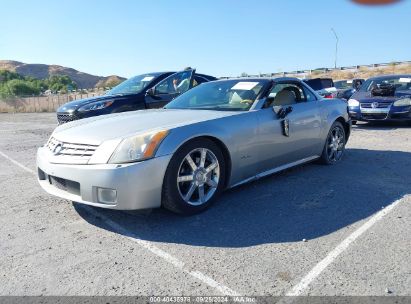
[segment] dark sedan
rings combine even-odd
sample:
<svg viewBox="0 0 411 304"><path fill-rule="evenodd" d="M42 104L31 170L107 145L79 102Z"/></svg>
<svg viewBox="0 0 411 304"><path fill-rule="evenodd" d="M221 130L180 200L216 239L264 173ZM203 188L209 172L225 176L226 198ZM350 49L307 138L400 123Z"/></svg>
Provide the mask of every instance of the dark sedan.
<svg viewBox="0 0 411 304"><path fill-rule="evenodd" d="M358 91L361 86L364 82L366 80L357 78L356 79L335 81L334 83L335 87L337 90L337 98L340 98L348 100L356 91Z"/></svg>
<svg viewBox="0 0 411 304"><path fill-rule="evenodd" d="M374 77L369 79L361 86L360 90L353 94L348 103L350 116L355 124L358 121L380 121L384 120L397 121L406 121L411 122L411 74L403 75L390 75Z"/></svg>
<svg viewBox="0 0 411 304"><path fill-rule="evenodd" d="M195 69L188 68L180 72L164 72L144 74L130 78L112 89L102 96L73 101L65 104L57 109L57 119L59 124L84 118L107 114L138 110L153 108L161 108L176 97L195 86L204 82L215 80L217 79L212 76L196 73Z"/></svg>

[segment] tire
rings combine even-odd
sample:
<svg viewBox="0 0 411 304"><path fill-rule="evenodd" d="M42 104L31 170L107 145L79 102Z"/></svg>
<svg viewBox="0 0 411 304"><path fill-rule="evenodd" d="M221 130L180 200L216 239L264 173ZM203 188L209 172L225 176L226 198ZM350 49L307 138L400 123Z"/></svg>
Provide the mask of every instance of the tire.
<svg viewBox="0 0 411 304"><path fill-rule="evenodd" d="M224 188L226 176L224 156L220 148L212 141L205 138L191 140L180 148L173 156L167 168L163 184L162 203L163 207L173 212L186 215L192 215L203 211L209 207L217 198ZM203 164L203 156L205 155Z"/></svg>
<svg viewBox="0 0 411 304"><path fill-rule="evenodd" d="M341 160L343 156L345 151L346 137L345 130L343 126L339 121L335 121L331 127L327 136L327 137L320 160L321 163L327 165L333 165L337 163Z"/></svg>
<svg viewBox="0 0 411 304"><path fill-rule="evenodd" d="M356 125L357 123L358 122L353 120L352 123L352 125Z"/></svg>

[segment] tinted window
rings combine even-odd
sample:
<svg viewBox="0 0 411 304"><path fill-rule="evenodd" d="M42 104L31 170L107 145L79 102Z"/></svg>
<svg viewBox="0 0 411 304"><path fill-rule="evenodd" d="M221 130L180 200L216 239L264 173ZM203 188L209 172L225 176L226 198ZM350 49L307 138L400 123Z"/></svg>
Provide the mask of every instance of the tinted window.
<svg viewBox="0 0 411 304"><path fill-rule="evenodd" d="M326 79L328 78L323 79L317 78L316 79L312 79L304 80L312 89L317 90L315 91L322 90L328 88L334 87L334 83L333 83L332 79Z"/></svg>
<svg viewBox="0 0 411 304"><path fill-rule="evenodd" d="M342 81L338 81L334 82L335 86L335 88L340 89L348 89L352 87L352 80L351 82L344 80L340 80Z"/></svg>
<svg viewBox="0 0 411 304"><path fill-rule="evenodd" d="M306 102L307 100L308 102L317 100L317 97L307 88L303 86L303 90L305 94L306 98Z"/></svg>
<svg viewBox="0 0 411 304"><path fill-rule="evenodd" d="M192 73L192 70L186 71L176 73L168 77L155 86L155 94L179 94L183 93L189 89L190 87L190 80Z"/></svg>

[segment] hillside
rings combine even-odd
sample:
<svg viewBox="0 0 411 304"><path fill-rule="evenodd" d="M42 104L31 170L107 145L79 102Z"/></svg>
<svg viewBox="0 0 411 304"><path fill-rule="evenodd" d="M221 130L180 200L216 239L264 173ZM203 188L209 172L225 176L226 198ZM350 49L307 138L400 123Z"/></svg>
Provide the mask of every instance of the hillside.
<svg viewBox="0 0 411 304"><path fill-rule="evenodd" d="M326 77L330 77L336 80L350 79L357 78L362 78L366 79L372 77L381 75L394 74L411 74L411 64L403 64L401 65L395 65L383 66L374 68L360 67L359 69L342 71L336 70L331 71L327 72L315 71L310 75L306 78Z"/></svg>
<svg viewBox="0 0 411 304"><path fill-rule="evenodd" d="M55 75L68 76L76 83L78 88L87 89L87 88L102 87L107 86L107 84L118 82L125 80L125 78L114 75L108 76L106 77L93 75L78 71L72 68L69 68L57 65L37 64L28 64L16 61L6 60L0 60L0 70L7 70L12 71L24 76L28 76L33 77L39 79L45 79L51 76Z"/></svg>

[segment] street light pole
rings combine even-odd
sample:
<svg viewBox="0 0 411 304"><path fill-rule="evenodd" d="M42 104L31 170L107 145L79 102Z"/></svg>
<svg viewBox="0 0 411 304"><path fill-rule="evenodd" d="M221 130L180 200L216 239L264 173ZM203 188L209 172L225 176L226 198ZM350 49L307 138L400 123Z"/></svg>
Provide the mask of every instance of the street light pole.
<svg viewBox="0 0 411 304"><path fill-rule="evenodd" d="M338 46L339 39L337 35L337 34L333 28L331 28L331 30L335 36L336 40L335 51L335 61L334 68L337 68L337 62Z"/></svg>

